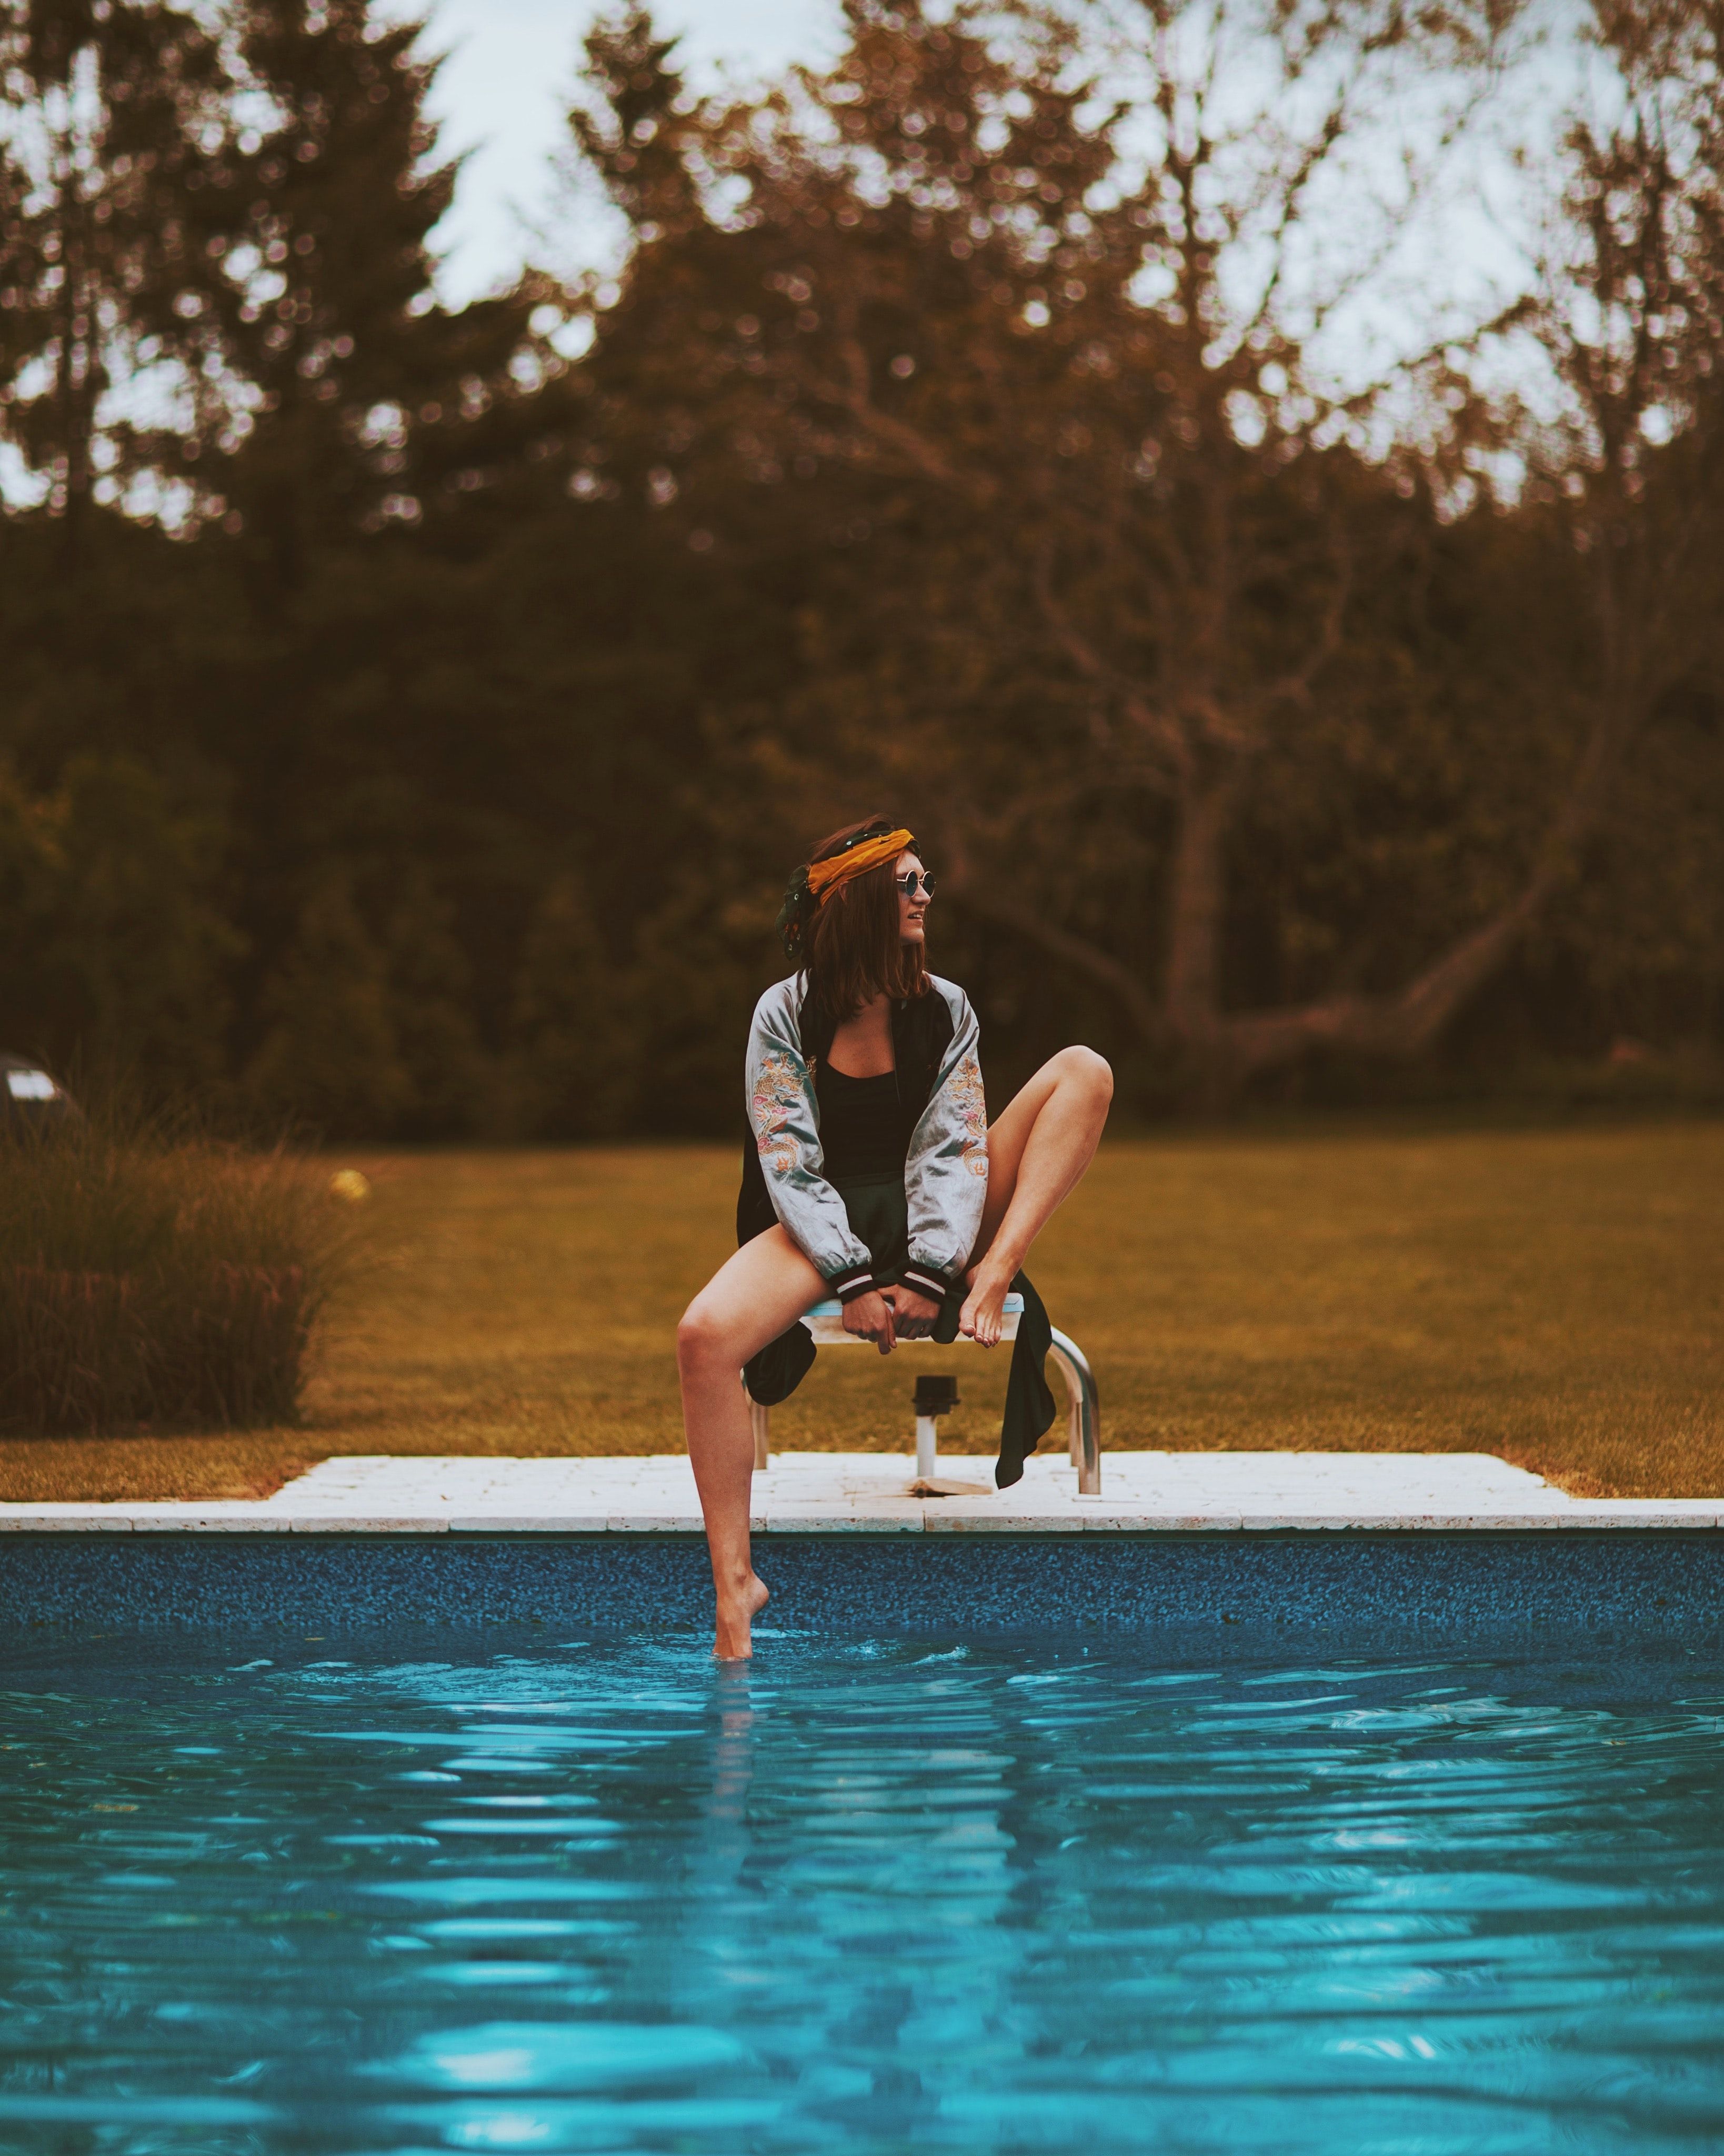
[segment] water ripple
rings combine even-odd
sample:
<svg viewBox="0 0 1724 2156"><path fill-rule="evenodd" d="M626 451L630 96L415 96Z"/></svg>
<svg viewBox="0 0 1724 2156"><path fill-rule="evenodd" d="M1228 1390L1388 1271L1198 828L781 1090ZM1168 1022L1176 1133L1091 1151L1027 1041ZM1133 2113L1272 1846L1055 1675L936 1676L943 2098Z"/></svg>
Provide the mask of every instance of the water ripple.
<svg viewBox="0 0 1724 2156"><path fill-rule="evenodd" d="M482 1649L341 1640L341 1660L300 1664L278 1639L138 1649L115 1640L20 1656L0 1719L0 2148L120 2156L364 2156L442 2149L757 2152L1258 2151L1283 2156L1542 2156L1542 2152L1691 2152L1724 2138L1724 1672L1690 1658L1583 1669L1493 1664L1162 1669L1143 1646L775 1640L758 1672L715 1671L692 1641L536 1645L496 1636Z"/></svg>

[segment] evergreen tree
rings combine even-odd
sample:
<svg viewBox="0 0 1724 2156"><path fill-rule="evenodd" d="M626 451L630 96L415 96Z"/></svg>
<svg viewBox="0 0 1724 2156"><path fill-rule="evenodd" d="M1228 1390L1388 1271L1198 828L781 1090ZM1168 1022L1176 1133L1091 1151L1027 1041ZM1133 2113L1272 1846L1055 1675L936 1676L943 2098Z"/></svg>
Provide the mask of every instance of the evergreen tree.
<svg viewBox="0 0 1724 2156"><path fill-rule="evenodd" d="M158 483L182 473L218 393L205 364L216 352L193 231L198 191L228 154L231 88L217 35L196 13L146 0L0 0L0 96L19 118L0 138L0 424L64 525L66 558L76 561L95 502L118 503L142 474L159 481L134 503L140 514L187 512ZM164 398L180 407L178 424L165 428L142 409Z"/></svg>
<svg viewBox="0 0 1724 2156"><path fill-rule="evenodd" d="M411 1139L443 1138L469 1134L486 1117L490 1086L473 1023L471 972L464 953L452 932L450 908L435 895L423 874L413 871L391 906L385 948L394 1038L408 1091L393 1126L394 1134Z"/></svg>
<svg viewBox="0 0 1724 2156"><path fill-rule="evenodd" d="M209 194L209 246L223 249L219 310L230 367L255 389L250 427L221 465L250 604L254 655L246 730L231 743L243 810L257 844L244 926L269 958L293 933L289 900L331 844L350 860L381 852L403 874L417 859L444 883L505 885L491 913L521 906L515 802L524 796L518 701L498 685L516 666L495 620L500 595L491 574L500 495L517 487L528 449L551 430L544 403L558 388L551 357L528 331L537 285L452 310L436 300L428 235L449 202L455 171L435 157L435 131L423 110L435 64L418 57L420 25L387 18L364 0L242 0L235 13L239 63L274 114L243 141L232 202ZM432 1082L413 1127L465 1127L445 1076ZM484 979L506 978L513 949L484 951ZM383 925L391 909L379 900L369 917Z"/></svg>
<svg viewBox="0 0 1724 2156"><path fill-rule="evenodd" d="M244 947L225 916L221 883L230 835L219 817L177 806L157 776L131 757L74 758L63 778L61 839L67 870L56 932L44 954L60 985L63 1037L80 1043L85 1055L133 1065L151 1090L171 1093L187 1086L211 1087L225 1075L230 969Z"/></svg>
<svg viewBox="0 0 1724 2156"><path fill-rule="evenodd" d="M630 1125L639 1069L623 978L608 958L578 879L565 873L550 881L531 924L522 951L511 1019L512 1122L520 1135L559 1139L611 1137Z"/></svg>
<svg viewBox="0 0 1724 2156"><path fill-rule="evenodd" d="M413 1085L401 1060L384 951L367 929L354 902L350 880L337 871L326 875L304 902L294 943L264 993L263 1004L268 1029L248 1072L249 1088L260 1111L278 1120L307 1122L327 1137L341 1138L386 1135L413 1103Z"/></svg>
<svg viewBox="0 0 1724 2156"><path fill-rule="evenodd" d="M0 772L0 910L9 932L0 945L0 1007L27 1037L20 1045L72 1065L126 1067L158 1098L192 1087L216 1088L225 1075L229 969L242 948L220 906L219 880L227 836L218 819L177 808L157 778L132 757L75 757L53 794L33 797L13 777Z"/></svg>
<svg viewBox="0 0 1724 2156"><path fill-rule="evenodd" d="M38 1055L51 1060L66 1044L54 1038L44 953L54 921L65 863L54 807L33 794L8 763L0 762L0 916L8 925L8 933L0 947L0 1046L7 1052Z"/></svg>
<svg viewBox="0 0 1724 2156"><path fill-rule="evenodd" d="M210 206L208 244L226 264L218 305L229 362L255 392L249 429L226 469L225 489L248 532L259 596L275 604L305 588L316 549L361 531L411 526L461 495L460 478L482 472L522 388L510 367L528 338L531 290L449 311L435 299L428 236L453 198L456 166L434 163L436 130L423 110L436 64L415 56L423 23L384 19L367 0L239 0L237 44L244 69L277 114L276 123L243 139L228 205Z"/></svg>

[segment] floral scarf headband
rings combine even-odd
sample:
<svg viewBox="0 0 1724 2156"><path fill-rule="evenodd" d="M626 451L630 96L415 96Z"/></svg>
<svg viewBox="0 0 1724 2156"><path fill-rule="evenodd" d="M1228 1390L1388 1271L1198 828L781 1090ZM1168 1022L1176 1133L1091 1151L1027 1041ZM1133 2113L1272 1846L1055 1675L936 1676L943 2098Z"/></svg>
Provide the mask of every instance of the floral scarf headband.
<svg viewBox="0 0 1724 2156"><path fill-rule="evenodd" d="M913 833L901 827L888 827L883 820L869 825L853 835L831 856L798 867L791 878L776 923L788 957L793 962L798 961L807 927L833 893L851 880L917 845Z"/></svg>

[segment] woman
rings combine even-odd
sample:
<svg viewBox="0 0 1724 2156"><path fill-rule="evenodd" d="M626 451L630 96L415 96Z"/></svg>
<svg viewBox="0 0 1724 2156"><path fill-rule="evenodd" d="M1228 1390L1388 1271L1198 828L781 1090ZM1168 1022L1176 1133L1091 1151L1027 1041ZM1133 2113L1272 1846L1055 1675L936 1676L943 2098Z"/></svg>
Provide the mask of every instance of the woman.
<svg viewBox="0 0 1724 2156"><path fill-rule="evenodd" d="M1046 1063L988 1129L972 1009L961 988L926 971L924 923L934 887L911 833L880 817L834 834L793 875L777 925L797 972L761 997L750 1031L747 1087L753 1139L738 1206L738 1250L690 1305L679 1329L678 1353L688 1446L702 1503L716 1593L716 1655L727 1659L749 1656L751 1620L768 1598L752 1566L748 1526L754 1443L740 1368L755 1399L774 1403L794 1388L814 1353L800 1316L819 1299L838 1296L845 1329L890 1353L898 1339L962 1334L990 1348L1001 1340L1004 1298L1015 1282L1025 1296L997 1481L1011 1483L1054 1412L1040 1368L1048 1342L1045 1313L1019 1270L1036 1234L1087 1169L1112 1095L1109 1065L1086 1048L1067 1048Z"/></svg>

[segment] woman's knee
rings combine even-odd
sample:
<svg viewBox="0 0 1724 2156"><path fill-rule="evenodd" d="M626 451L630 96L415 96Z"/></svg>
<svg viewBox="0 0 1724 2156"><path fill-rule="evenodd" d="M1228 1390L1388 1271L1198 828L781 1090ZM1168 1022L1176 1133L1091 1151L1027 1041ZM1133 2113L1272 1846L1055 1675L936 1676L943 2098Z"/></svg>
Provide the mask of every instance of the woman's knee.
<svg viewBox="0 0 1724 2156"><path fill-rule="evenodd" d="M728 1355L727 1329L716 1313L698 1297L690 1306L679 1323L676 1344L679 1367L684 1373L706 1368L726 1360Z"/></svg>
<svg viewBox="0 0 1724 2156"><path fill-rule="evenodd" d="M1070 1081L1104 1104L1111 1100L1113 1091L1113 1077L1110 1064L1104 1057L1086 1046L1071 1045L1062 1050L1054 1060L1059 1067L1062 1081Z"/></svg>

